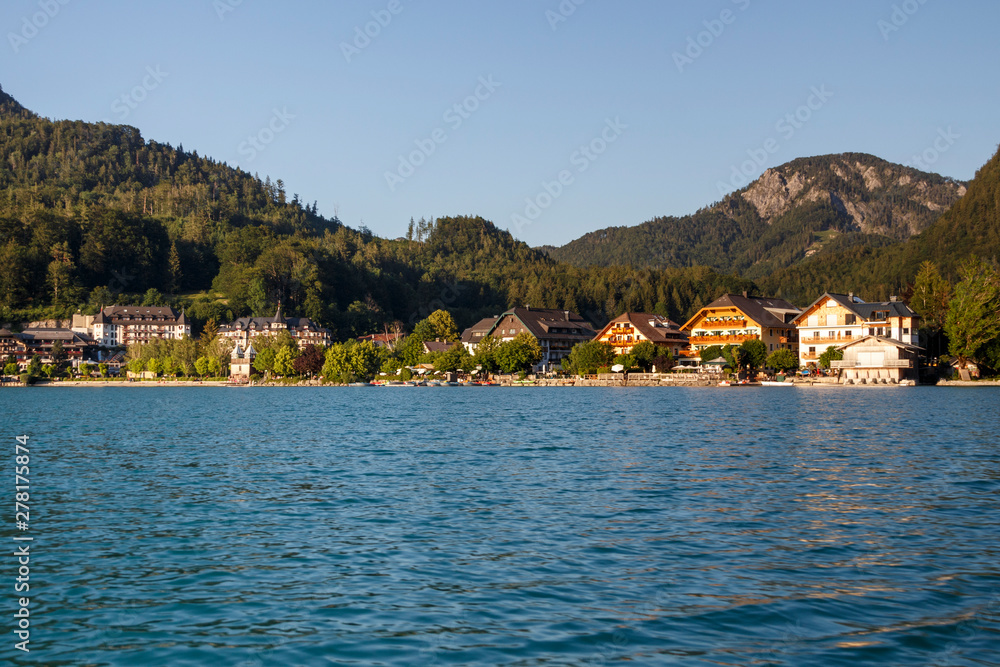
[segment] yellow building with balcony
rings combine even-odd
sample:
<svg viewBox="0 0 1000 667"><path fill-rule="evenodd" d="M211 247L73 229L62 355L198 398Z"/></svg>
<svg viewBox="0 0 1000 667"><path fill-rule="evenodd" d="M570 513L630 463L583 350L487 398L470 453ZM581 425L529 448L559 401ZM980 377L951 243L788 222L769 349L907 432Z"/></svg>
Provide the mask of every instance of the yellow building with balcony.
<svg viewBox="0 0 1000 667"><path fill-rule="evenodd" d="M676 358L688 347L688 337L680 330L678 325L667 318L659 315L647 313L625 313L610 322L600 331L595 339L611 345L617 354L629 354L635 345L648 341L669 352Z"/></svg>
<svg viewBox="0 0 1000 667"><path fill-rule="evenodd" d="M788 349L798 353L798 340L796 328L792 322L803 311L785 300L765 297L750 297L745 292L742 296L726 294L701 309L680 328L689 335L689 348L683 355L697 358L705 348L717 345L722 346L729 345L738 346L749 340L762 340L770 353L778 349Z"/></svg>

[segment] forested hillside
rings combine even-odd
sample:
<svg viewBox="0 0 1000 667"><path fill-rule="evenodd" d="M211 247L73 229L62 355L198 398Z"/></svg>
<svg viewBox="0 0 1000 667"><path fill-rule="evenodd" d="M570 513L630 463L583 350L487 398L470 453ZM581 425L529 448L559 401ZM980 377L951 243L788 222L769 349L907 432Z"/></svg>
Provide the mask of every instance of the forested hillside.
<svg viewBox="0 0 1000 667"><path fill-rule="evenodd" d="M905 292L922 260L934 260L951 279L960 260L973 253L995 260L1000 243L1000 156L982 168L963 199L966 185L857 154L799 160L769 172L755 184L688 218L656 221L634 228L597 233L571 247L598 249L608 266L575 266L531 248L480 217L412 221L407 239L387 240L318 215L317 206L285 192L282 180L272 181L182 149L143 139L135 127L41 119L0 91L0 324L67 316L78 311L93 313L103 304L131 302L185 307L197 326L209 319L227 321L243 315L271 315L280 300L286 312L308 316L327 326L341 339L401 324L405 329L440 307L452 312L460 327L518 305L574 310L599 325L627 310L653 312L681 321L721 293L746 291L783 296L803 306L824 291L854 291L874 299ZM939 212L957 200L958 204L932 224Z"/></svg>
<svg viewBox="0 0 1000 667"><path fill-rule="evenodd" d="M803 302L824 291L854 291L880 298L893 294L905 294L923 261L933 261L951 283L957 281L959 263L974 255L995 263L1000 255L1000 150L990 161L979 170L964 196L929 228L905 242L879 248L858 247L811 259L758 280L761 290Z"/></svg>
<svg viewBox="0 0 1000 667"><path fill-rule="evenodd" d="M965 184L861 154L843 154L799 159L766 172L757 181L721 201L690 216L658 218L634 227L616 227L592 232L560 248L544 248L552 258L579 266L629 265L659 268L702 265L756 279L796 264L809 257L835 253L851 247L880 247L905 239L927 228L965 193Z"/></svg>
<svg viewBox="0 0 1000 667"><path fill-rule="evenodd" d="M627 309L654 311L678 319L723 292L754 288L750 282L702 268L661 271L619 268L583 270L558 263L479 218L451 218L417 222L409 240L385 240L317 215L317 204L305 205L297 194L287 195L280 179L273 182L179 148L143 139L135 127L40 119L0 92L0 323L68 316L78 310L93 312L102 304L130 302L169 303L186 308L197 324L211 318L221 321L249 314L270 316L279 300L287 312L305 315L333 328L338 338L367 333L401 321L406 328L439 307L450 309L462 326L515 305L572 309L600 324Z"/></svg>

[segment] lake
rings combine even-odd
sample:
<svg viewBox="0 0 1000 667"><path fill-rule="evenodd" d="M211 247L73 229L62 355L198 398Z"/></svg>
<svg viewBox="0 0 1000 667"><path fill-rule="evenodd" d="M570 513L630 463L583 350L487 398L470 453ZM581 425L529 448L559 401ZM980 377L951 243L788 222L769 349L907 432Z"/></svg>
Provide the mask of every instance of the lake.
<svg viewBox="0 0 1000 667"><path fill-rule="evenodd" d="M57 665L600 665L618 662L647 665L1000 665L1000 388L739 388L290 388L40 387L0 391L8 505L3 537L12 553L18 536L31 535L30 654L14 650L16 558L5 558L2 606L7 609L0 663ZM30 435L30 530L14 528L14 437Z"/></svg>

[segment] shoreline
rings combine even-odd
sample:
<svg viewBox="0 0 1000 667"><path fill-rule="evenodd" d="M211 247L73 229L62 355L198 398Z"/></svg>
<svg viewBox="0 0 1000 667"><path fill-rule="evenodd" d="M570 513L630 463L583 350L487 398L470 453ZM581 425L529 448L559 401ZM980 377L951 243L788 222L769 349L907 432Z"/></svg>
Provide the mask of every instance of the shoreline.
<svg viewBox="0 0 1000 667"><path fill-rule="evenodd" d="M37 387L90 387L94 388L111 387L146 388L191 387L273 388L302 388L315 387L346 388L350 385L317 383L308 381L294 383L237 384L226 381L153 381L133 382L112 381L42 381L30 386ZM600 380L579 379L575 380L547 380L520 382L498 382L487 386L509 388L582 387L591 388L669 387L691 387L737 389L747 387L763 387L758 383L721 387L715 382L701 380L693 381L647 381L619 382ZM1000 380L962 381L943 380L935 385L916 385L927 387L1000 387ZM895 387L904 388L897 385L849 385L833 382L800 381L787 383L794 387L847 387L856 388ZM7 383L0 388L28 388L20 383Z"/></svg>

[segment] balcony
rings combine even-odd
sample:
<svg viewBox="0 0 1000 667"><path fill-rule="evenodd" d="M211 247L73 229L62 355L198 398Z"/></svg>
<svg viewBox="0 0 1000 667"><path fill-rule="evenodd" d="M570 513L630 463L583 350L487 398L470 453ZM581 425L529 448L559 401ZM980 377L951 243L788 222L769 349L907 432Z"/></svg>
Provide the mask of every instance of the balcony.
<svg viewBox="0 0 1000 667"><path fill-rule="evenodd" d="M851 336L837 335L839 336L828 337L808 337L802 338L800 342L807 344L814 344L819 345L823 344L832 345L841 344L858 340L864 336Z"/></svg>
<svg viewBox="0 0 1000 667"><path fill-rule="evenodd" d="M747 320L743 319L736 320L708 322L710 321L703 321L698 324L697 328L709 330L716 329L742 329L748 326Z"/></svg>
<svg viewBox="0 0 1000 667"><path fill-rule="evenodd" d="M740 344L748 340L754 340L760 337L756 334L743 334L739 335L725 335L703 336L691 337L688 342L693 345L704 344Z"/></svg>

